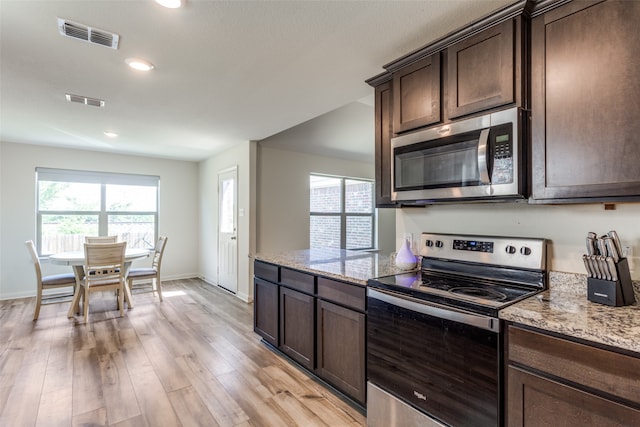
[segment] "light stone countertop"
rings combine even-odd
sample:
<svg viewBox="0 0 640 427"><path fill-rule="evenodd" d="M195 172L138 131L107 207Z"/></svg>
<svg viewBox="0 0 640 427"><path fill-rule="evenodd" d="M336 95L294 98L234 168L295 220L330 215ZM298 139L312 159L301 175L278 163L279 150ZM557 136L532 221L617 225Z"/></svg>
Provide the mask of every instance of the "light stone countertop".
<svg viewBox="0 0 640 427"><path fill-rule="evenodd" d="M549 290L500 310L499 317L502 319L585 340L618 348L640 354L640 283L634 281L634 288L636 292L636 303L630 306L612 307L588 301L586 275L551 271L549 275ZM319 275L366 286L368 279L407 272L394 266L389 256L373 252L332 249L305 249L272 254L257 254L255 259Z"/></svg>
<svg viewBox="0 0 640 427"><path fill-rule="evenodd" d="M256 255L255 259L311 273L366 286L368 279L407 272L399 269L392 263L390 256L372 252L322 248L323 249L308 249L289 251L273 254L260 253Z"/></svg>
<svg viewBox="0 0 640 427"><path fill-rule="evenodd" d="M501 310L498 315L502 319L577 338L626 350L640 354L640 291L639 283L634 283L636 294L636 303L628 306L613 307L592 302L587 299L587 279L585 275L571 273L549 272L549 290Z"/></svg>

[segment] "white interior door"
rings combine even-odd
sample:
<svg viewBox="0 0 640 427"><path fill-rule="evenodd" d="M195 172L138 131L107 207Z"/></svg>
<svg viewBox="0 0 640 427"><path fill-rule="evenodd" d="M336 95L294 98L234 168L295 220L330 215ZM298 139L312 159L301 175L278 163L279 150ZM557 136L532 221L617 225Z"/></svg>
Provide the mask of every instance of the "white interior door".
<svg viewBox="0 0 640 427"><path fill-rule="evenodd" d="M218 173L219 203L218 251L218 285L234 293L237 293L237 166Z"/></svg>

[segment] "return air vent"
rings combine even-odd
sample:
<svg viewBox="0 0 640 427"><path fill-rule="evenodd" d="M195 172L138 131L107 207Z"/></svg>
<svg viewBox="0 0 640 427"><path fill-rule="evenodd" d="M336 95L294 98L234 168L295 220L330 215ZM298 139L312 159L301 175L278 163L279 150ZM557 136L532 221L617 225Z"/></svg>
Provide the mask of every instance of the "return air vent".
<svg viewBox="0 0 640 427"><path fill-rule="evenodd" d="M114 49L118 49L119 35L87 26L82 24L76 23L58 17L58 27L60 34L88 42L94 44L100 45Z"/></svg>
<svg viewBox="0 0 640 427"><path fill-rule="evenodd" d="M104 107L105 101L103 100L92 98L76 95L66 94L66 101L74 103L80 103L91 106L100 107Z"/></svg>

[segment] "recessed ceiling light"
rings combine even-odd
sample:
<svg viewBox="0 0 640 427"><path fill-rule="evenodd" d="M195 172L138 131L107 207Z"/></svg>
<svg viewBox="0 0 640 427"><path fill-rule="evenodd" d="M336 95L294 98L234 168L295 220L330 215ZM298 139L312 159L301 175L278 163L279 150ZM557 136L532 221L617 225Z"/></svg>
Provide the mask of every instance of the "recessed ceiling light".
<svg viewBox="0 0 640 427"><path fill-rule="evenodd" d="M165 7L170 8L178 8L182 6L183 1L181 0L155 0L157 3Z"/></svg>
<svg viewBox="0 0 640 427"><path fill-rule="evenodd" d="M105 131L104 134L106 136L110 138L114 138L118 137L118 134L114 132L109 131Z"/></svg>
<svg viewBox="0 0 640 427"><path fill-rule="evenodd" d="M137 58L127 58L125 61L130 67L136 70L141 71L149 71L155 68L155 66L151 63L145 60Z"/></svg>

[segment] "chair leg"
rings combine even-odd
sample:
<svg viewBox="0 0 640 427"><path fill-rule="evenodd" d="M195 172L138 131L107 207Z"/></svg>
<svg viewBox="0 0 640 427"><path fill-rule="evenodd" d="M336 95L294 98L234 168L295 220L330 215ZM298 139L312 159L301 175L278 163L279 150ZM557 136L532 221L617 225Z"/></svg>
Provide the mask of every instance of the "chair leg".
<svg viewBox="0 0 640 427"><path fill-rule="evenodd" d="M89 305L89 287L85 285L84 290L83 308L84 314L84 323L86 324L88 323Z"/></svg>
<svg viewBox="0 0 640 427"><path fill-rule="evenodd" d="M124 317L124 297L125 291L124 286L126 286L123 281L120 288L118 291L118 304L120 312L120 317Z"/></svg>
<svg viewBox="0 0 640 427"><path fill-rule="evenodd" d="M157 278L153 279L155 282L160 302L164 301L163 300L161 284L160 277L158 276Z"/></svg>
<svg viewBox="0 0 640 427"><path fill-rule="evenodd" d="M35 309L33 321L34 319L34 321L38 319L41 305L42 299L42 289L38 289L36 299L36 304Z"/></svg>
<svg viewBox="0 0 640 427"><path fill-rule="evenodd" d="M124 284L125 298L129 309L133 309L134 305L132 296L132 292L133 280L131 279L127 279Z"/></svg>
<svg viewBox="0 0 640 427"><path fill-rule="evenodd" d="M68 318L74 317L74 313L77 313L79 309L79 305L81 296L81 294L83 291L83 287L81 286L77 286L74 294L70 308L68 312Z"/></svg>

